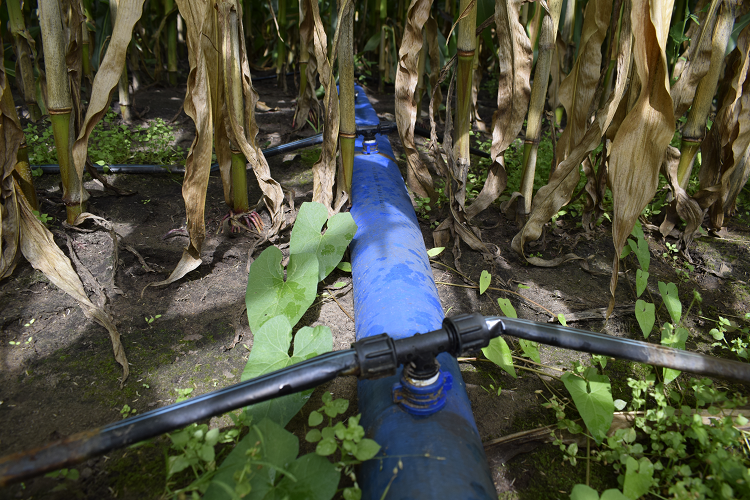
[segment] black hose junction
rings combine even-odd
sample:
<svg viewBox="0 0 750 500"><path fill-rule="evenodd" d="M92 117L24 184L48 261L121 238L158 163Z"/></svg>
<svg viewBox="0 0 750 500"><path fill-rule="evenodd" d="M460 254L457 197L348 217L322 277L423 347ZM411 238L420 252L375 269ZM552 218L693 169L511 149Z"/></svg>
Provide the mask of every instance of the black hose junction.
<svg viewBox="0 0 750 500"><path fill-rule="evenodd" d="M181 428L193 422L225 413L232 410L312 388L342 375L355 375L362 379L373 379L394 375L400 365L405 365L410 376L423 381L439 376L439 365L434 358L444 352L454 356L469 354L487 346L492 338L505 334L550 345L631 360L706 375L713 375L750 384L750 365L657 345L571 328L506 317L484 317L479 314L464 314L445 319L441 329L396 340L384 333L355 342L352 349L327 353L280 370L191 399L138 415L104 427L80 433L40 448L0 458L0 486L22 481L40 474L75 464L97 455Z"/></svg>

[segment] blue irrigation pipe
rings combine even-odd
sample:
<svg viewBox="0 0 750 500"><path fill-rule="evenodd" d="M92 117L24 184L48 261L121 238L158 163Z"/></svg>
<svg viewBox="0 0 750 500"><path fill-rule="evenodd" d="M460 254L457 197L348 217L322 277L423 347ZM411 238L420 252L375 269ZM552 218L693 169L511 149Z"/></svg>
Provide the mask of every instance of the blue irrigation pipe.
<svg viewBox="0 0 750 500"><path fill-rule="evenodd" d="M351 246L356 334L357 340L385 332L396 339L439 328L444 317L419 225L387 137L379 135L377 139L379 154L361 155L362 140L357 138L352 185L352 213L358 229ZM359 475L364 499L379 499L388 489L387 499L496 499L497 495L456 358L441 353L438 358L442 368L452 374L453 386L442 409L428 416L415 416L393 403L392 388L400 379L401 371L395 376L377 380L363 380L358 383L358 403L367 435L383 446L379 459L365 462ZM380 121L361 87L356 87L355 113L358 127L377 125Z"/></svg>

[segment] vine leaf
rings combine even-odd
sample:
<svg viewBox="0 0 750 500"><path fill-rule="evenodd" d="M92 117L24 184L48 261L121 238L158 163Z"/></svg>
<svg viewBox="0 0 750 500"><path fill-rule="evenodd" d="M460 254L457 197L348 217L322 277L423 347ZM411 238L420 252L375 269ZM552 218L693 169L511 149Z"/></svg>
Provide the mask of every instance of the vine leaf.
<svg viewBox="0 0 750 500"><path fill-rule="evenodd" d="M637 299L635 306L635 315L641 329L645 338L648 338L655 322L655 308L654 304L645 301L641 299Z"/></svg>
<svg viewBox="0 0 750 500"><path fill-rule="evenodd" d="M682 306L679 300L677 286L671 282L666 284L660 281L658 284L660 293L672 320L675 324L679 323L681 316Z"/></svg>
<svg viewBox="0 0 750 500"><path fill-rule="evenodd" d="M500 337L496 337L491 340L488 346L482 349L483 354L491 361L515 378L517 377L513 364L510 350L505 340Z"/></svg>
<svg viewBox="0 0 750 500"><path fill-rule="evenodd" d="M584 379L567 371L562 377L562 381L572 397L576 407L588 429L598 444L604 439L612 423L614 408L610 382L607 376L598 374L596 368L590 367L584 373Z"/></svg>
<svg viewBox="0 0 750 500"><path fill-rule="evenodd" d="M249 325L254 335L265 322L278 315L284 315L292 326L296 324L314 301L318 280L318 261L315 254L303 254L291 255L284 281L284 270L281 265L282 253L277 247L272 246L264 250L252 264L249 271L246 295L246 302Z"/></svg>
<svg viewBox="0 0 750 500"><path fill-rule="evenodd" d="M505 316L512 318L517 318L517 314L514 308L511 304L509 300L505 298L498 298L498 304L502 311Z"/></svg>
<svg viewBox="0 0 750 500"><path fill-rule="evenodd" d="M525 355L532 359L535 363L541 363L538 345L536 342L520 339L519 343Z"/></svg>
<svg viewBox="0 0 750 500"><path fill-rule="evenodd" d="M661 344L665 346L680 349L685 349L685 345L689 334L688 330L682 327L675 327L671 324L665 323L662 332ZM681 371L669 368L664 368L664 385L668 384L678 377Z"/></svg>
<svg viewBox="0 0 750 500"><path fill-rule="evenodd" d="M490 284L492 279L491 275L487 270L483 270L480 277L479 288L479 294L481 295L486 291Z"/></svg>
<svg viewBox="0 0 750 500"><path fill-rule="evenodd" d="M635 500L646 494L650 489L654 471L654 466L647 458L643 457L638 461L632 457L627 456L626 471L623 489L625 497Z"/></svg>
<svg viewBox="0 0 750 500"><path fill-rule="evenodd" d="M318 261L318 281L323 280L336 266L340 261L344 252L353 238L357 228L351 213L339 213L328 219L328 209L320 203L307 202L302 204L292 231L290 242L290 255L314 254ZM324 234L320 232L327 221L327 228Z"/></svg>
<svg viewBox="0 0 750 500"><path fill-rule="evenodd" d="M639 268L636 273L636 288L637 296L640 297L645 290L647 285L647 281L649 276L649 273Z"/></svg>

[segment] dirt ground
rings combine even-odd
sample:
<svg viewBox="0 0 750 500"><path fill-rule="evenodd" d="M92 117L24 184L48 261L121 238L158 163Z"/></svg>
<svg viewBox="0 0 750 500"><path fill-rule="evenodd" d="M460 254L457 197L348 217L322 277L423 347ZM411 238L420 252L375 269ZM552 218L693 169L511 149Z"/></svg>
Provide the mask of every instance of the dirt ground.
<svg viewBox="0 0 750 500"><path fill-rule="evenodd" d="M94 182L86 183L92 196L88 210L111 221L119 237L119 252L106 231L77 232L60 227L65 214L60 202L59 176L45 175L36 182L43 212L56 218L51 226L66 253L66 234L77 257L106 288L132 371L124 388L119 388L120 367L115 363L107 331L86 318L77 304L24 261L0 286L0 449L3 455L35 447L67 435L117 421L125 404L140 413L175 402L178 389L193 388L192 397L239 381L253 341L243 309L248 266L260 251L251 232L233 236L217 232L226 209L219 175L211 175L206 206L207 235L202 256L204 264L177 283L162 289L144 286L164 279L178 262L187 238L180 236L162 239L169 230L185 226L185 214L179 174L153 175L108 175L110 183L137 192L127 198L110 195ZM605 325L600 311L607 306L612 257L611 224L606 221L588 236L570 220L552 225L543 244L531 249L549 258L570 251L588 259L586 267L576 260L550 270L525 265L509 246L517 228L494 204L477 218L484 240L499 246L492 287L516 291L523 296L492 290L480 296L452 271L437 263L432 266L444 310L450 315L470 311L498 315L497 297L508 297L522 318L543 321L563 312L571 326L636 338L640 337L633 312L635 269L624 270L617 293L619 308ZM657 296L656 280L677 282L685 308L695 288L703 294L702 317L741 316L750 309L747 274L750 269L749 232L745 220L734 218L721 238L699 237L691 250L696 269L685 280L677 276L660 235L648 235L652 258L650 286ZM158 498L163 493L164 473L163 438L156 445L113 452L78 465L80 479L53 493L60 481L43 477L0 490L0 498ZM463 361L461 365L482 441L554 423L554 413L540 406L549 395L545 384L561 386L552 379L523 370L515 380L486 361ZM585 481L585 464L562 465L562 453L550 445L488 446L487 455L500 498L566 498L574 484ZM272 111L258 113L261 146L267 147L296 139L290 128L294 106L294 91L280 92L273 80L255 82L259 95ZM301 325L327 324L333 331L335 349L346 349L355 338L350 286L336 292L337 302L320 298L302 319ZM299 152L269 159L274 178L294 191L296 206L312 198L312 173L303 153ZM147 120L159 117L170 119L179 111L185 89L153 88L136 93L136 110ZM688 322L692 335L687 348L710 351L709 322L692 314ZM588 359L589 355L542 347L542 362L551 367L568 368L572 360ZM460 259L461 271L475 281L488 266L479 254L465 247ZM314 401L326 390L350 400L356 412L356 380L342 379L315 390ZM368 94L381 119L393 120L393 92L380 94L368 86ZM620 391L627 377L638 375L629 363L611 361L605 372ZM187 149L192 139L193 125L183 112L177 119L180 144ZM601 490L617 483L607 468L594 469L592 486ZM480 112L489 124L494 98L484 92L480 96ZM351 282L351 275L336 270L321 286L342 280ZM426 248L434 246L428 221L422 221ZM250 200L258 200L261 193L250 177ZM395 155L404 166L396 134L391 136ZM438 260L453 268L453 255L447 250ZM229 419L212 419L212 425L225 425ZM134 248L145 261L141 262L126 246Z"/></svg>

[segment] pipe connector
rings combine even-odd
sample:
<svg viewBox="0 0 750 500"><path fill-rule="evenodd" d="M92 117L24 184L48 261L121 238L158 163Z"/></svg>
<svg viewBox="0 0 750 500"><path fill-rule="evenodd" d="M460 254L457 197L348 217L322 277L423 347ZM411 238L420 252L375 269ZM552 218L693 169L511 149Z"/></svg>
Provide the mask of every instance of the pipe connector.
<svg viewBox="0 0 750 500"><path fill-rule="evenodd" d="M400 382L395 384L392 390L393 402L400 405L409 414L417 416L426 416L436 413L445 406L447 393L452 387L452 375L448 372L439 369L439 363L434 361L435 372L430 375L425 374L423 370L418 370L415 364L411 363L405 367Z"/></svg>

